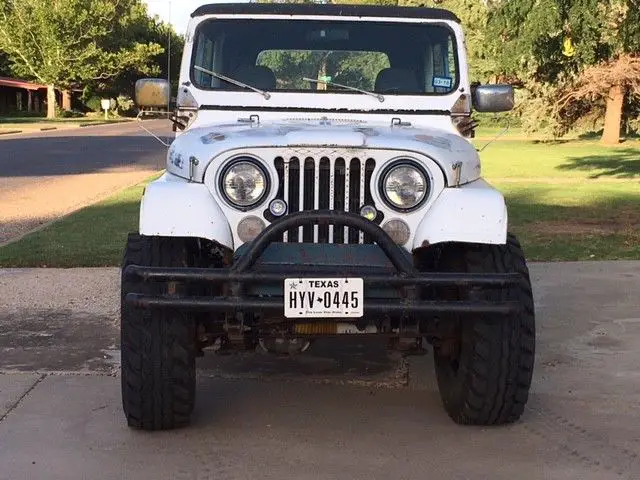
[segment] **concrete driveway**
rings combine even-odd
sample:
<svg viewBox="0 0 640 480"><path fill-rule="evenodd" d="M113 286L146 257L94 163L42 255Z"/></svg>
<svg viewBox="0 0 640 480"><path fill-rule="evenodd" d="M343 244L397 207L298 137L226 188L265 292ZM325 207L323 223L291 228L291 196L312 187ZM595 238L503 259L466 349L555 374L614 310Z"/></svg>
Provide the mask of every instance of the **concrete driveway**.
<svg viewBox="0 0 640 480"><path fill-rule="evenodd" d="M142 130L136 122L110 125L0 137L0 245L72 211L97 201L123 188L137 183L164 168L166 148ZM145 126L160 135L170 136L170 123L165 120L145 121Z"/></svg>
<svg viewBox="0 0 640 480"><path fill-rule="evenodd" d="M254 478L345 479L638 479L640 470L640 262L592 262L532 265L538 318L538 354L533 391L523 421L511 426L494 428L460 427L450 421L440 405L429 357L403 357L386 353L377 342L354 341L331 349L320 344L307 356L285 359L259 355L207 356L200 365L198 399L193 426L182 430L150 434L132 431L124 425L119 395L117 335L118 272L114 269L46 270L0 270L0 408L0 479L116 479L250 479Z"/></svg>

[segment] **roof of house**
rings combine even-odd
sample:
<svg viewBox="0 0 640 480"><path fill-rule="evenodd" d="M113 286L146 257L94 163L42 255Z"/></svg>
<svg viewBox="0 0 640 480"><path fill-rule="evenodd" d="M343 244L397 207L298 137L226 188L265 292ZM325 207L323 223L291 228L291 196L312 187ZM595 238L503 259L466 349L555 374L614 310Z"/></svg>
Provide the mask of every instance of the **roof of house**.
<svg viewBox="0 0 640 480"><path fill-rule="evenodd" d="M420 7L405 7L374 5L346 4L286 3L221 3L201 6L193 12L192 17L196 17L204 15L227 14L270 15L315 15L338 16L373 17L418 18L444 20L460 22L459 18L453 13L444 9Z"/></svg>
<svg viewBox="0 0 640 480"><path fill-rule="evenodd" d="M0 86L25 89L29 90L33 90L46 89L48 86L30 82L26 80L19 79L6 77L0 77Z"/></svg>

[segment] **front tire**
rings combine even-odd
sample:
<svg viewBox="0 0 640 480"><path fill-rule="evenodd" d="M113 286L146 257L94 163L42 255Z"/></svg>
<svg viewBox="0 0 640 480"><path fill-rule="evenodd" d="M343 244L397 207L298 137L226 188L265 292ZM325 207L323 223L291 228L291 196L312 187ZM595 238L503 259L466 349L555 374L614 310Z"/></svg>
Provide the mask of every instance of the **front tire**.
<svg viewBox="0 0 640 480"><path fill-rule="evenodd" d="M196 322L190 316L175 310L165 309L143 309L132 307L124 301L128 292L164 294L168 288L123 277L121 285L121 376L123 409L129 426L136 429L149 430L167 430L187 425L194 407L195 391ZM152 237L130 234L123 260L123 269L132 264L144 266L190 266L190 256L187 241L183 239Z"/></svg>
<svg viewBox="0 0 640 480"><path fill-rule="evenodd" d="M530 278L523 252L516 237L509 233L506 245L451 244L444 247L438 262L438 270L445 271L484 273L520 273L520 282L510 288L483 293L485 299L518 301L522 307L520 312L509 317L494 317L487 315L476 318L454 319L455 327L448 344L443 343L433 348L437 380L445 410L456 423L476 425L494 425L510 423L520 419L527 401L532 380L535 350L535 325L534 308ZM476 292L459 290L453 294L459 299L478 298Z"/></svg>

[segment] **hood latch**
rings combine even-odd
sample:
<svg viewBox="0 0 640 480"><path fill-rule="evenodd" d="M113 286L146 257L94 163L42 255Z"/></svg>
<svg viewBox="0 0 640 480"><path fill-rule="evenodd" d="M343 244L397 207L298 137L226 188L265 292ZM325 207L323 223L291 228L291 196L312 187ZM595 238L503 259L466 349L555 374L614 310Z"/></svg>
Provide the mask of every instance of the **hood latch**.
<svg viewBox="0 0 640 480"><path fill-rule="evenodd" d="M260 124L260 119L259 115L255 114L251 114L248 118L238 118L237 122L242 123L248 123L252 125L250 126L259 126Z"/></svg>
<svg viewBox="0 0 640 480"><path fill-rule="evenodd" d="M395 117L391 119L391 127L397 126L402 127L409 127L412 125L411 122L403 122L400 117Z"/></svg>

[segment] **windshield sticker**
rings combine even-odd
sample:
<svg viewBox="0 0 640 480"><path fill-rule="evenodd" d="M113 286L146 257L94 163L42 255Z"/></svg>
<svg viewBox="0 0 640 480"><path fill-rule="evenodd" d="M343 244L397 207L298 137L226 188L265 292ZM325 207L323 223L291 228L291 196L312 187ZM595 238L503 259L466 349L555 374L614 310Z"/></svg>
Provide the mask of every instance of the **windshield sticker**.
<svg viewBox="0 0 640 480"><path fill-rule="evenodd" d="M434 87L438 87L451 88L453 84L453 79L449 77L442 77L434 76L432 82L432 86Z"/></svg>

